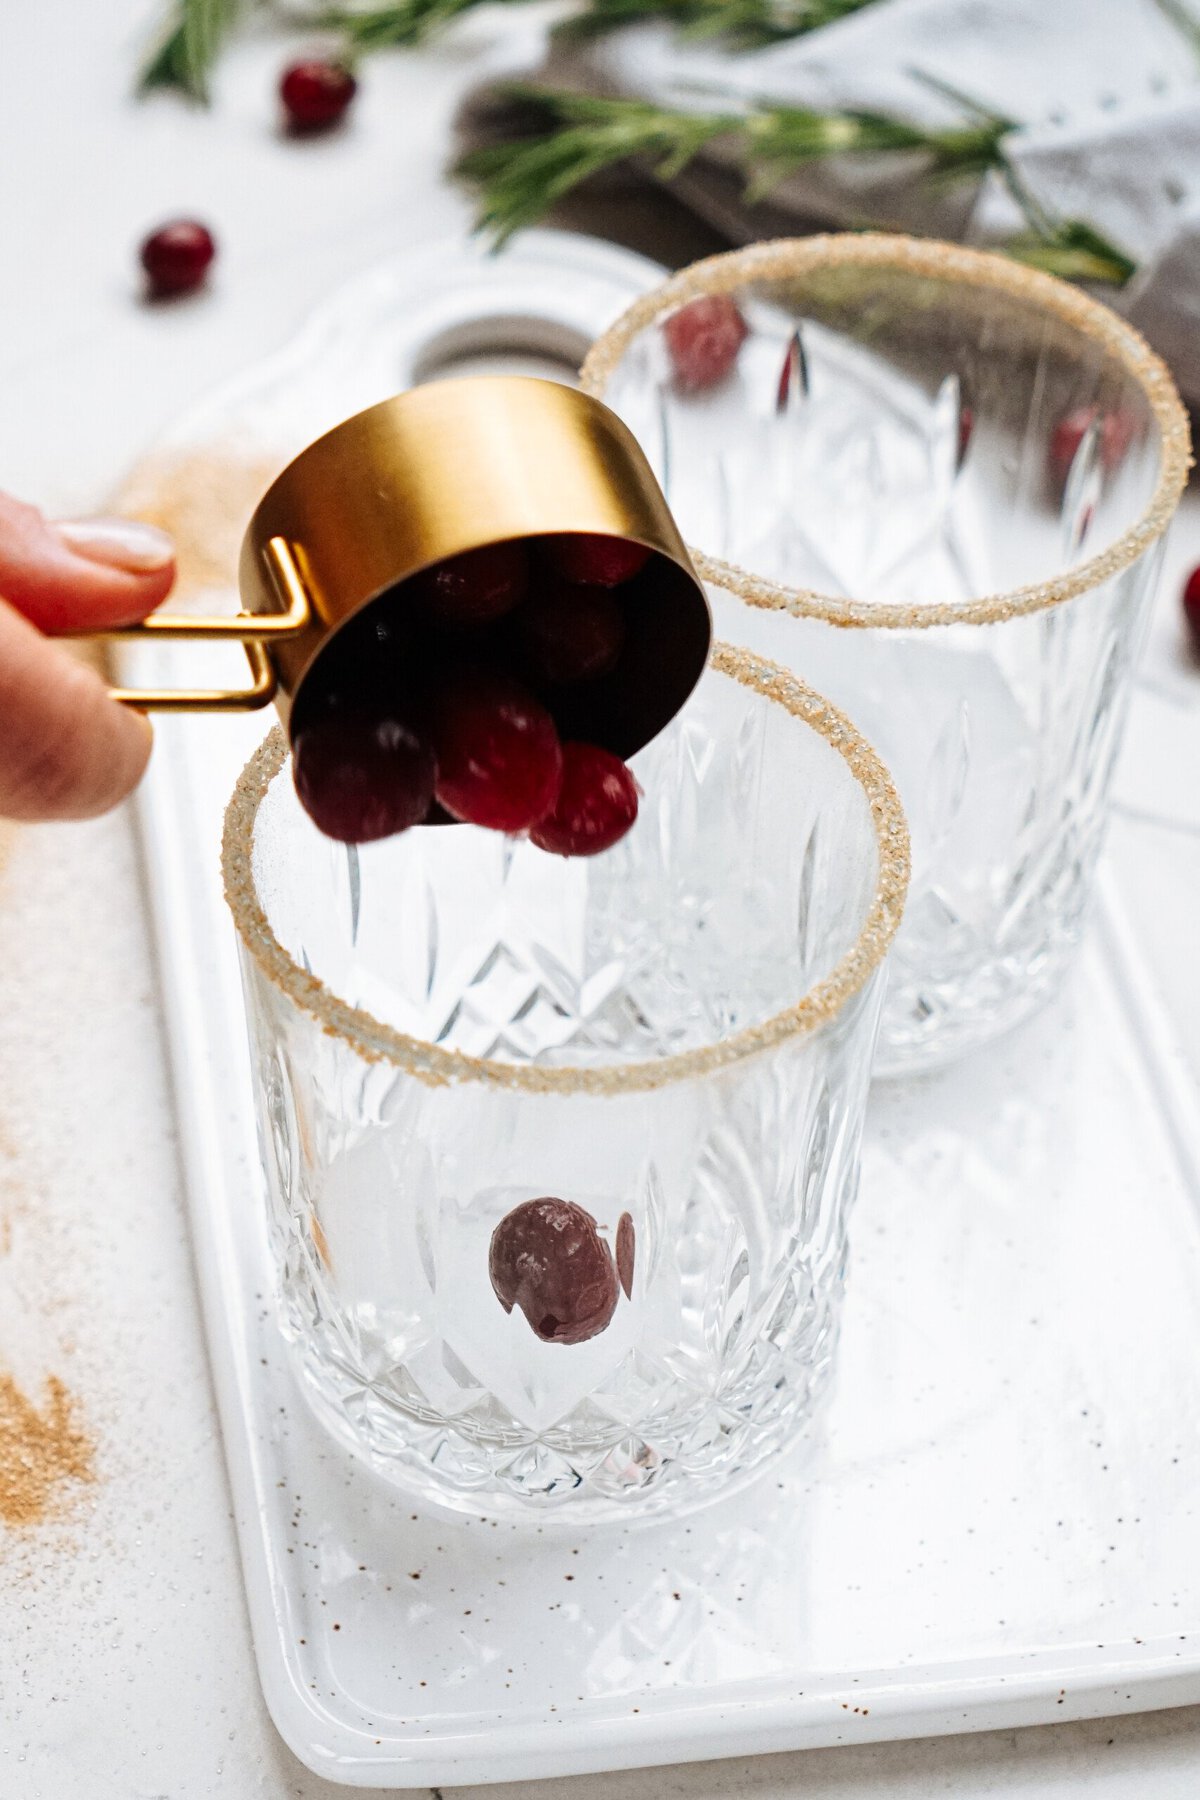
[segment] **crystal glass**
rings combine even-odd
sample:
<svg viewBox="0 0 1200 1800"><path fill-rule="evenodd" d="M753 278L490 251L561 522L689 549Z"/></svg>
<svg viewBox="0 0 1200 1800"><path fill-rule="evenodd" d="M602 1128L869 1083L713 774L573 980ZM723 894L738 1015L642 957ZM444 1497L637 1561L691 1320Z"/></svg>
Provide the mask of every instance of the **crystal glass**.
<svg viewBox="0 0 1200 1800"><path fill-rule="evenodd" d="M1167 371L1127 323L1079 291L999 257L906 238L854 235L765 243L694 265L636 303L592 349L582 377L639 435L708 586L720 634L770 655L813 682L866 730L893 772L913 831L913 887L894 953L878 1061L885 1071L937 1063L1013 1024L1051 990L1079 937L1102 837L1110 779L1165 530L1187 474L1188 423ZM730 296L749 333L723 379L718 344L707 387L686 385L697 368L672 356L668 319L699 296Z"/></svg>
<svg viewBox="0 0 1200 1800"><path fill-rule="evenodd" d="M633 761L645 796L635 830L605 856L567 861L482 829L425 827L354 852L320 837L296 801L282 733L275 731L246 769L228 811L224 870L241 949L282 1319L312 1401L335 1435L419 1495L478 1513L563 1503L571 1518L698 1499L757 1467L806 1421L829 1364L887 948L901 912L907 876L907 831L887 772L850 724L795 678L750 654L720 648L683 714ZM612 1318L579 1341L547 1340L541 1315L505 1305L490 1276L493 1235L518 1206L548 1197L591 1215L593 1267L610 1271Z"/></svg>

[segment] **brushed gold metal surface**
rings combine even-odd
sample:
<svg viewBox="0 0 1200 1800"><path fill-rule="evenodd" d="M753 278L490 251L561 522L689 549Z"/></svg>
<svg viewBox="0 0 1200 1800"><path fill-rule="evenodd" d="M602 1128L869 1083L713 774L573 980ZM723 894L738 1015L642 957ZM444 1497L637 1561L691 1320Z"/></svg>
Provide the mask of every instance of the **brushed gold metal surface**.
<svg viewBox="0 0 1200 1800"><path fill-rule="evenodd" d="M600 401L557 383L534 378L496 376L437 381L388 399L341 423L309 446L278 476L254 510L242 546L238 578L244 609L237 619L199 620L156 616L112 636L234 637L262 642L277 687L265 695L259 669L251 690L177 695L118 693L131 704L199 710L259 704L272 696L286 725L297 694L333 635L366 605L443 559L502 541L564 533L600 534L637 542L655 553L626 692L616 703L611 746L628 755L670 721L698 680L711 644L712 624L706 596L647 460L627 427Z"/></svg>
<svg viewBox="0 0 1200 1800"><path fill-rule="evenodd" d="M109 688L110 698L139 710L188 713L243 712L258 710L270 703L277 693L277 678L267 653L260 642L246 641L244 646L252 677L251 684L242 688L202 689L141 689Z"/></svg>

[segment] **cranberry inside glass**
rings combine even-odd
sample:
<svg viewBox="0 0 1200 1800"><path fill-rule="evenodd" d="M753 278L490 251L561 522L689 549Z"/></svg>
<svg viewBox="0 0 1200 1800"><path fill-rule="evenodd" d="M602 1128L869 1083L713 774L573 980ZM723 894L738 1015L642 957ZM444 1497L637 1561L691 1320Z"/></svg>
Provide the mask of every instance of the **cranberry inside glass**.
<svg viewBox="0 0 1200 1800"><path fill-rule="evenodd" d="M1182 595L1182 607L1192 646L1196 654L1200 656L1200 567L1196 567L1188 576Z"/></svg>
<svg viewBox="0 0 1200 1800"><path fill-rule="evenodd" d="M578 1344L597 1336L611 1321L619 1299L618 1276L611 1251L599 1234L594 1217L579 1205L548 1196L518 1205L496 1226L489 1249L489 1275L494 1292L506 1312L520 1308L535 1334L547 1343Z"/></svg>
<svg viewBox="0 0 1200 1800"><path fill-rule="evenodd" d="M1090 404L1072 409L1057 421L1051 434L1047 455L1048 472L1053 486L1059 490L1064 486L1085 438L1091 433L1094 437L1098 462L1105 473L1112 473L1119 467L1132 442L1137 422L1130 412L1120 409L1102 409Z"/></svg>
<svg viewBox="0 0 1200 1800"><path fill-rule="evenodd" d="M685 391L700 392L716 387L732 373L742 345L748 334L747 324L734 300L724 293L702 296L686 304L668 316L662 327L676 386Z"/></svg>

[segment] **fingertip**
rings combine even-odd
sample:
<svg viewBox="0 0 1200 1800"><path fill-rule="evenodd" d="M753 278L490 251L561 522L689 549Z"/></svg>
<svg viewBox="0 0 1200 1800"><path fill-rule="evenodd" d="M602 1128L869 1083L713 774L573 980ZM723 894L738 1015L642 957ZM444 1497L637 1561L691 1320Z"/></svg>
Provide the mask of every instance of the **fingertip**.
<svg viewBox="0 0 1200 1800"><path fill-rule="evenodd" d="M176 578L176 564L173 556L164 564L154 569L126 576L130 590L130 604L135 609L132 618L127 622L136 622L161 605L171 591Z"/></svg>
<svg viewBox="0 0 1200 1800"><path fill-rule="evenodd" d="M41 630L50 634L103 629L135 623L161 604L172 587L176 574L174 546L167 533L137 520L97 519L49 523L35 510L0 494L0 595Z"/></svg>

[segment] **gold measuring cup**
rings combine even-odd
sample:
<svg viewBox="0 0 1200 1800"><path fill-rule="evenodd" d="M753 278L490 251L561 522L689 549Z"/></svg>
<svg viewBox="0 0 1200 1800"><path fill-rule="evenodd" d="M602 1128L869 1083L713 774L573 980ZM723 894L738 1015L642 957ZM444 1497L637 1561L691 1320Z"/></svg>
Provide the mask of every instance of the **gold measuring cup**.
<svg viewBox="0 0 1200 1800"><path fill-rule="evenodd" d="M244 644L252 676L245 688L214 690L113 690L116 700L146 710L210 712L254 709L274 700L285 725L323 652L348 620L422 570L463 552L508 540L564 533L600 534L635 541L656 553L636 589L635 610L607 732L610 748L626 757L654 737L686 701L707 660L713 629L707 600L656 480L629 429L601 402L555 382L525 377L477 377L430 383L380 403L341 423L304 450L269 487L250 520L242 548L238 581L244 610L235 617L207 619L155 614L139 624L102 634L114 638L236 639Z"/></svg>

